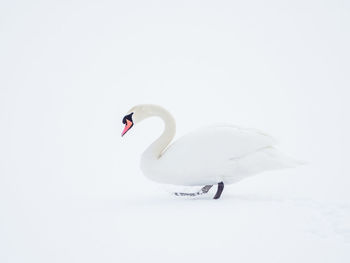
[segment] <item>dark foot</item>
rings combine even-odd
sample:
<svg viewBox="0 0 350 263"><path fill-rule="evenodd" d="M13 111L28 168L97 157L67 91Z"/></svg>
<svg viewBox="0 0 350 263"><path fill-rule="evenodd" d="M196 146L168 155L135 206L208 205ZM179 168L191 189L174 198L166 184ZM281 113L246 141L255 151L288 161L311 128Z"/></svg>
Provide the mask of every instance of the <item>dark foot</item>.
<svg viewBox="0 0 350 263"><path fill-rule="evenodd" d="M201 189L201 190L195 193L183 193L179 192L173 193L177 196L195 196L204 194L208 193L208 192L211 188L214 185L207 185L202 188Z"/></svg>
<svg viewBox="0 0 350 263"><path fill-rule="evenodd" d="M218 183L218 188L216 193L214 197L214 199L219 199L223 191L224 187L224 183L223 182L219 182L221 183Z"/></svg>

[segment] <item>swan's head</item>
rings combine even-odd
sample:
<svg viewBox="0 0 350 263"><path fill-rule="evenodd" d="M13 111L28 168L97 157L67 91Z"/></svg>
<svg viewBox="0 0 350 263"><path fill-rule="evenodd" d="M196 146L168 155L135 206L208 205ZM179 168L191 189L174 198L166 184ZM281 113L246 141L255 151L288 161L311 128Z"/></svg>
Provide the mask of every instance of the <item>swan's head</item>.
<svg viewBox="0 0 350 263"><path fill-rule="evenodd" d="M122 136L127 133L127 131L131 129L133 126L135 124L141 121L150 115L151 113L149 109L148 105L138 105L129 110L122 120L122 123L125 124L124 130L123 131L121 135Z"/></svg>

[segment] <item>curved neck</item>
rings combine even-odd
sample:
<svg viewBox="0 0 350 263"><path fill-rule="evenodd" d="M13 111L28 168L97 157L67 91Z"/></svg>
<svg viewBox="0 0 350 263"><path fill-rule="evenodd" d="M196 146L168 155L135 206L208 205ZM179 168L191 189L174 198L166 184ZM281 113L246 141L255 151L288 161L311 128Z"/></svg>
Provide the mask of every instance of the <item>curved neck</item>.
<svg viewBox="0 0 350 263"><path fill-rule="evenodd" d="M149 146L146 150L143 155L148 158L157 159L161 157L164 152L166 148L174 137L176 132L176 124L174 119L170 113L163 108L159 106L153 105L148 105L147 109L147 113L148 117L157 116L155 117L160 117L164 122L164 130L160 137Z"/></svg>

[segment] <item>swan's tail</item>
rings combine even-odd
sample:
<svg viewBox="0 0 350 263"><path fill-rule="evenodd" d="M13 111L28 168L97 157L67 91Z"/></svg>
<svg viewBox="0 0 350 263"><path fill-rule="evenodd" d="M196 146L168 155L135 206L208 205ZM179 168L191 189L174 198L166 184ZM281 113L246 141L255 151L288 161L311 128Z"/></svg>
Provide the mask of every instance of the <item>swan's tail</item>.
<svg viewBox="0 0 350 263"><path fill-rule="evenodd" d="M263 171L273 170L296 167L300 165L306 164L305 162L299 161L281 152L273 147L265 147L248 156L240 158L235 163L236 167L235 171L242 176L241 178L237 178L237 175L235 180L237 181L246 177L247 176L254 175Z"/></svg>
<svg viewBox="0 0 350 263"><path fill-rule="evenodd" d="M278 168L291 168L307 164L306 162L299 160L297 160L281 152L275 148L273 147L265 147L261 152L266 155L266 158L271 159L269 160L280 167Z"/></svg>

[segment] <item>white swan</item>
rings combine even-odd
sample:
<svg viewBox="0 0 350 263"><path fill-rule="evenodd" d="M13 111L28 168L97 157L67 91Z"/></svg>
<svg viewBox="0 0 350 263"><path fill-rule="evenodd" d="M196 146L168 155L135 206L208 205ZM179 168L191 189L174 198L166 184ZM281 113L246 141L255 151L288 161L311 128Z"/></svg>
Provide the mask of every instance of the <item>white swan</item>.
<svg viewBox="0 0 350 263"><path fill-rule="evenodd" d="M285 168L298 166L299 162L281 153L272 146L277 143L274 139L268 135L257 130L242 128L236 126L224 125L217 125L200 129L186 135L181 138L169 146L168 145L174 137L176 129L175 121L171 114L163 108L157 105L143 104L132 108L123 119L125 126L122 136L135 124L149 117L158 116L165 122L165 129L161 136L145 150L141 159L141 168L146 177L157 182L169 184L192 186L204 186L198 193L176 193L176 195L197 195L207 193L213 185L218 184L218 188L214 199L220 198L224 185L234 183L252 175L268 170Z"/></svg>

